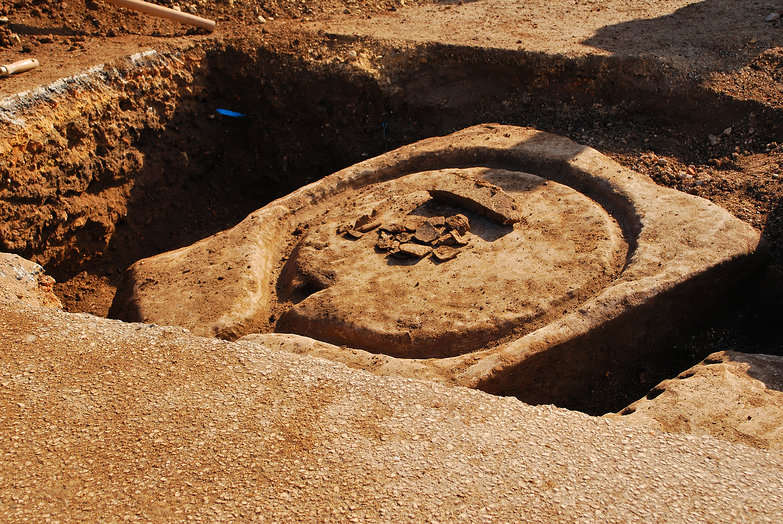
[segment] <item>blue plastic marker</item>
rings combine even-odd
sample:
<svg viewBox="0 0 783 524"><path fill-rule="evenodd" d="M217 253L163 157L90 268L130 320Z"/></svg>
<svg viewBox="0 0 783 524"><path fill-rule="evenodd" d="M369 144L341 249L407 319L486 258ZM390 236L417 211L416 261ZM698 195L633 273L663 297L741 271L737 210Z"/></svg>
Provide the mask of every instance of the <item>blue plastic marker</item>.
<svg viewBox="0 0 783 524"><path fill-rule="evenodd" d="M225 116L236 118L243 118L247 116L245 114L225 109L218 108L217 110L216 108L217 113L218 113Z"/></svg>

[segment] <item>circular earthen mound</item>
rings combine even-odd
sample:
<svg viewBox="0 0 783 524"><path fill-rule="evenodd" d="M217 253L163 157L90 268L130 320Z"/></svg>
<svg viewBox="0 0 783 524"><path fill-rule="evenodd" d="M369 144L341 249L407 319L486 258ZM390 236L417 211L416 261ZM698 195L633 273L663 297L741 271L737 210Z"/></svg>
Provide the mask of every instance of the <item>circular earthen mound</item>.
<svg viewBox="0 0 783 524"><path fill-rule="evenodd" d="M263 344L314 354L378 373L437 380L518 397L532 403L575 404L598 383L645 359L660 358L674 336L764 258L764 245L758 232L708 201L660 187L592 149L538 130L488 124L412 144L347 168L300 189L257 210L236 226L186 247L136 262L127 272L115 298L111 313L121 319L184 326L200 334L233 339L248 336Z"/></svg>
<svg viewBox="0 0 783 524"><path fill-rule="evenodd" d="M396 356L420 358L453 356L480 348L512 334L520 336L554 320L602 289L618 273L627 253L621 230L603 207L571 188L525 172L483 168L424 171L341 194L318 203L319 220L295 231L302 236L277 279L277 309L282 312L275 331L301 334L324 341ZM480 216L481 209L431 196L430 191L453 186L463 181L499 188L486 193L487 206L510 195L519 212L518 222L510 225L500 224L498 216ZM469 219L469 226L456 244L444 220L461 214ZM408 253L378 248L382 238L395 236L408 245L421 246ZM364 231L341 232L364 216L371 217ZM437 237L444 239L444 255L439 251Z"/></svg>

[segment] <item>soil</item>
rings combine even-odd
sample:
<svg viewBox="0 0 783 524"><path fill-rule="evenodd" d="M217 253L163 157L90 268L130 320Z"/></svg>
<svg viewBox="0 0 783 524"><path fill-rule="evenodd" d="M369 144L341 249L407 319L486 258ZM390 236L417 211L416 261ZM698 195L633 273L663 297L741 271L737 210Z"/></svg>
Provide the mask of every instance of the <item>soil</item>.
<svg viewBox="0 0 783 524"><path fill-rule="evenodd" d="M415 173L319 204L324 213L307 230L289 257L278 281L279 318L274 331L306 335L327 342L405 358L439 358L466 353L511 336L519 337L551 322L598 292L619 273L628 252L619 227L601 206L570 187L517 171L472 168ZM416 217L438 217L466 213L470 226L466 246L452 261L440 262L428 256L432 247L415 244L417 235L429 241L417 227L399 249L423 248L420 255L408 258L376 253L377 233L369 232L358 238L341 238L336 232L341 221L366 214L376 209L381 228ZM521 225L504 225L500 205L484 210L494 221L469 211L462 200L445 205L429 195L459 191L464 195L474 190L472 181L490 182L500 203L512 197L523 211ZM487 207L493 205L490 189L485 186ZM433 231L432 242L442 233Z"/></svg>
<svg viewBox="0 0 783 524"><path fill-rule="evenodd" d="M217 30L211 34L95 1L3 1L0 14L8 17L1 34L3 63L36 56L40 69L0 80L0 96L6 96L144 49L175 50L263 40L265 48L287 56L285 61L270 60L268 73L278 75L275 97L300 96L282 109L293 111L299 100L324 96L339 109L341 103L357 112L378 106L384 116L399 109L411 122L396 127L377 129L374 143L368 139L370 123L343 134L340 155L328 153L304 160L308 139L298 137L303 125L276 114L274 134L303 156L277 157L269 171L288 163L294 171L320 177L361 159L432 134L442 134L470 123L493 120L538 127L589 145L662 184L711 200L762 231L770 246L770 264L700 327L683 338L672 360L654 374L672 377L710 353L721 350L783 354L783 326L779 321L783 300L783 208L783 137L779 110L783 105L783 21L763 22L767 14L781 6L758 4L739 8L730 0L683 1L654 0L642 6L614 0L576 4L569 2L440 2L436 3L340 1L204 1L193 4L196 14L219 21ZM59 282L54 288L68 309L106 315L123 268L139 258L184 245L235 224L253 209L309 180L304 178L267 188L262 196L238 189L237 179L222 181L208 178L202 175L174 182L121 220L127 198L122 189L102 200L112 218L94 224L100 255L91 256L91 241L85 242L80 256L48 254L4 242L3 248L41 262ZM421 65L407 74L397 70L393 79L415 93L403 108L382 101L380 94L361 84L354 93L327 93L341 87L316 76L304 77L291 64L323 62L356 53L356 67L395 69L395 52L383 39L403 38L420 47ZM513 75L515 53L525 58L527 67L549 52L548 73L560 74L557 99L545 97L549 86L542 81L531 94L511 96L491 80L493 71ZM613 57L616 70L598 85L568 70L566 59L580 59L582 67L600 69L606 62L590 62L596 57ZM194 136L212 132L226 152L247 129L236 130L233 138L203 127L183 132L169 148L179 153ZM614 103L624 91L647 82L660 86L655 99ZM146 161L145 169L171 165L172 159L163 153ZM474 71L456 70L449 60L462 52ZM633 55L656 63L648 72L623 59ZM116 222L121 224L105 253L102 237L113 235ZM133 157L113 160L133 172ZM666 114L656 113L673 96ZM481 58L473 60L470 51L481 49ZM655 377L639 377L645 383L658 383ZM677 99L683 92L692 92L691 98ZM249 124L255 133L263 125ZM612 74L621 87L612 87Z"/></svg>

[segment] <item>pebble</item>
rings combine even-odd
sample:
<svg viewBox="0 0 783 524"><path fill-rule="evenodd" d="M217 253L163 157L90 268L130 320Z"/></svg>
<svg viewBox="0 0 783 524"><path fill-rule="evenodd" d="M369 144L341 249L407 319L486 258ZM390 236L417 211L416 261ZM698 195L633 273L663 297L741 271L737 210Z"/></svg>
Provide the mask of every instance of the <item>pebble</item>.
<svg viewBox="0 0 783 524"><path fill-rule="evenodd" d="M708 139L711 145L717 145L719 142L720 144L720 138L714 135L710 134L709 136L708 134Z"/></svg>
<svg viewBox="0 0 783 524"><path fill-rule="evenodd" d="M771 22L779 19L780 17L780 13L776 12L772 12L765 18L765 22Z"/></svg>
<svg viewBox="0 0 783 524"><path fill-rule="evenodd" d="M352 50L348 52L346 56L348 60L352 61L357 59L358 57L357 52L353 50Z"/></svg>

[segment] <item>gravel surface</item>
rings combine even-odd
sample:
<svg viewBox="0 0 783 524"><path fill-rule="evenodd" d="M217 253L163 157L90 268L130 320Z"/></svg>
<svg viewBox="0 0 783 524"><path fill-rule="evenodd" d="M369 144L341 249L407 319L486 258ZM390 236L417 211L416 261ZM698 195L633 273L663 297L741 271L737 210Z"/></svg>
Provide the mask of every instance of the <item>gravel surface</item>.
<svg viewBox="0 0 783 524"><path fill-rule="evenodd" d="M547 406L531 407L513 399L413 380L379 377L323 360L268 350L250 342L233 343L196 337L181 329L123 323L82 314L32 309L5 301L0 307L0 520L214 520L405 521L692 521L780 521L783 514L783 454L700 437L659 433Z"/></svg>

